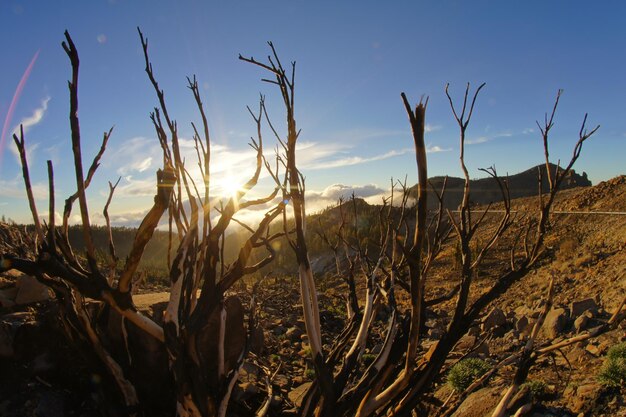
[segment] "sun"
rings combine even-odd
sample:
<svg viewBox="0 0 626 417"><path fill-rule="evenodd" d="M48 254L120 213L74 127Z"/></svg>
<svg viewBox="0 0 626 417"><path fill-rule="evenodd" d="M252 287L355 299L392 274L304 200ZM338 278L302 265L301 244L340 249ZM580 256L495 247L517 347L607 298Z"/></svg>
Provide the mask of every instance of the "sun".
<svg viewBox="0 0 626 417"><path fill-rule="evenodd" d="M241 191L241 185L234 176L226 176L220 180L220 186L223 196L229 198L236 197L237 193Z"/></svg>

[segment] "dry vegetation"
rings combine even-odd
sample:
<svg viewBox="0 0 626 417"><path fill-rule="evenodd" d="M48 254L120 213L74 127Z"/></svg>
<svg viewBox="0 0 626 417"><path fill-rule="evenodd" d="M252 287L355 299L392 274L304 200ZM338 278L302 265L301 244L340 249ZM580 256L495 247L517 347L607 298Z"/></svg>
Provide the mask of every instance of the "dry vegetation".
<svg viewBox="0 0 626 417"><path fill-rule="evenodd" d="M295 62L285 69L271 43L267 61L239 57L270 75L266 81L280 89L287 131L279 132L271 122L262 96L257 111L249 110L258 132L251 145L257 153L256 170L242 190L230 199L216 202L211 193L211 147L209 129L195 76L187 80L202 122L193 126L199 166L205 181L195 185L180 154L177 123L171 116L148 55L148 41L140 32L147 74L159 102L150 117L163 152L163 168L157 172L154 204L135 235L133 246L120 272L112 240L105 263L97 258L85 193L112 132L104 133L102 147L84 176L77 114L78 52L68 33L63 46L71 62L70 119L77 191L66 200L63 225L40 223L30 186L24 135L13 137L22 157L23 174L36 230L31 241L20 244L17 233L5 227L0 271L18 270L35 277L54 292L55 300L47 306L73 350L80 353L98 380L89 404L104 415L224 416L229 415L371 416L386 415L521 415L533 409L540 413L545 395L567 416L569 405L559 399L568 388L577 399L590 391L562 384L562 357L571 365L569 353L589 342L585 351L599 354L615 340L624 304L624 218L608 217L615 233L609 235L593 221L581 222L552 212L556 209L587 210L624 192L623 178L590 189L569 191L565 199L558 193L587 141L599 127L587 131L585 115L571 158L563 168L550 165L549 137L560 96L540 127L545 154L545 170L539 170L538 189L546 182L546 192L533 199L511 201L508 181L491 168L483 170L497 186L501 203L482 207L471 205L471 183L465 161L465 137L482 85L472 93L469 84L457 104L445 90L460 133L460 161L464 176L459 211L446 210L446 182L430 193L424 136L427 102L412 106L404 94L400 95L412 129L418 175L416 204L406 183L394 183L392 196L379 208L365 208L353 199L330 211L332 227L325 227L320 219L318 233L334 261L334 271L321 278L311 265L307 236L304 180L298 168L296 151ZM170 288L165 301L148 309L133 296L138 265L160 219L169 217L170 241L176 256L168 260ZM445 384L447 372L462 358L483 355L489 370L462 391ZM244 277L269 268L276 255L276 241L293 254L298 268L292 275L272 274L254 284ZM74 251L69 240L67 218L78 200L86 249L84 258ZM263 169L276 182L274 191L259 200L246 200L246 193L256 184ZM223 254L233 225L249 231L231 263ZM250 206L269 207L257 225L244 225L236 219L237 211ZM268 129L279 149L273 159L266 157L263 134ZM77 383L86 370L66 362L64 370ZM54 213L53 165L49 161L50 213ZM614 279L610 285L588 272L593 269ZM598 300L583 300L595 286L600 294ZM369 210L367 229L359 220L363 209ZM561 305L571 305L568 315L560 314ZM473 404L484 408L478 411L462 411ZM430 198L439 209L429 213ZM569 331L575 318L576 334ZM111 183L109 203L116 186Z"/></svg>

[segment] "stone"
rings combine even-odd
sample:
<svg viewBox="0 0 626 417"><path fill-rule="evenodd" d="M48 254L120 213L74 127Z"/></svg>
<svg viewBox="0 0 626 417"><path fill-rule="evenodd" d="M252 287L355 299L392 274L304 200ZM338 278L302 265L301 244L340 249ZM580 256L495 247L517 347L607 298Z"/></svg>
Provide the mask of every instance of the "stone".
<svg viewBox="0 0 626 417"><path fill-rule="evenodd" d="M288 397L289 401L293 403L296 408L300 408L305 395L312 383L313 382L305 382L292 390L288 393Z"/></svg>
<svg viewBox="0 0 626 417"><path fill-rule="evenodd" d="M478 390L469 395L458 408L452 417L472 417L490 415L502 397L502 387L486 387Z"/></svg>
<svg viewBox="0 0 626 417"><path fill-rule="evenodd" d="M547 315L542 328L541 332L546 338L550 339L554 339L558 337L563 331L567 325L568 317L566 310L562 308L553 308Z"/></svg>
<svg viewBox="0 0 626 417"><path fill-rule="evenodd" d="M287 330L284 326L280 325L278 325L272 329L272 333L276 336L278 336L283 335L286 331Z"/></svg>
<svg viewBox="0 0 626 417"><path fill-rule="evenodd" d="M258 355L260 355L263 353L265 345L265 339L264 332L262 328L257 326L253 328L250 332L250 351Z"/></svg>
<svg viewBox="0 0 626 417"><path fill-rule="evenodd" d="M243 400L249 399L257 395L260 391L258 387L254 384L250 382L245 382L241 384L240 383L241 393L242 391L241 398Z"/></svg>
<svg viewBox="0 0 626 417"><path fill-rule="evenodd" d="M21 305L44 301L50 299L50 293L48 287L42 284L34 277L26 275L23 275L18 278L16 285L18 289L15 299L15 304Z"/></svg>
<svg viewBox="0 0 626 417"><path fill-rule="evenodd" d="M576 389L576 394L570 399L571 410L576 413L587 413L591 411L597 403L602 394L603 388L600 384L593 383L582 385Z"/></svg>
<svg viewBox="0 0 626 417"><path fill-rule="evenodd" d="M17 293L18 289L14 286L15 287L5 288L0 291L0 307L9 308L15 306L15 300Z"/></svg>
<svg viewBox="0 0 626 417"><path fill-rule="evenodd" d="M471 326L473 327L470 327L467 334L473 336L480 336L481 332L480 327L476 326Z"/></svg>
<svg viewBox="0 0 626 417"><path fill-rule="evenodd" d="M576 318L574 322L574 328L577 334L589 327L590 319L590 318L587 314L583 314Z"/></svg>
<svg viewBox="0 0 626 417"><path fill-rule="evenodd" d="M296 326L294 326L290 328L285 332L285 335L289 340L293 342L300 341L300 337L303 333L301 329Z"/></svg>
<svg viewBox="0 0 626 417"><path fill-rule="evenodd" d="M497 327L502 326L506 324L506 317L500 308L493 308L483 319L481 326L482 330L485 331L491 330Z"/></svg>
<svg viewBox="0 0 626 417"><path fill-rule="evenodd" d="M593 298L589 298L581 300L572 302L570 306L571 317L577 317L587 310L596 311L599 307L596 302Z"/></svg>
<svg viewBox="0 0 626 417"><path fill-rule="evenodd" d="M11 299L5 296L4 294L0 293L0 308L10 308L14 306L15 306L15 302Z"/></svg>
<svg viewBox="0 0 626 417"><path fill-rule="evenodd" d="M516 330L521 333L525 332L530 323L527 317L525 316L521 316L515 323L515 330Z"/></svg>
<svg viewBox="0 0 626 417"><path fill-rule="evenodd" d="M432 328L428 330L428 337L434 340L440 340L445 333L445 331L444 329L436 328Z"/></svg>
<svg viewBox="0 0 626 417"><path fill-rule="evenodd" d="M273 383L279 387L282 388L286 387L290 384L289 379L286 375L282 374L278 374L274 376Z"/></svg>
<svg viewBox="0 0 626 417"><path fill-rule="evenodd" d="M601 352L598 346L594 344L588 344L585 349L588 352L593 355L597 357L601 355Z"/></svg>
<svg viewBox="0 0 626 417"><path fill-rule="evenodd" d="M469 335L467 334L462 337L457 343L454 349L456 351L462 353L464 353L468 351L472 348L473 348L478 339L476 336Z"/></svg>

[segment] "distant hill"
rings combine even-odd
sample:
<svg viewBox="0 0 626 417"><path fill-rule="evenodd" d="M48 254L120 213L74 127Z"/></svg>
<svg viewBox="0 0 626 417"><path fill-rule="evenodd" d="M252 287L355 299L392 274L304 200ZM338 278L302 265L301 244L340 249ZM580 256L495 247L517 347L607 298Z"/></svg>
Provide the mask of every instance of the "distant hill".
<svg viewBox="0 0 626 417"><path fill-rule="evenodd" d="M538 195L538 185L537 172L541 169L542 177L542 192L548 192L548 181L544 163L517 174L502 178L508 181L511 199ZM470 199L472 204L480 205L498 202L502 200L500 191L494 179L488 177L470 181ZM457 209L461 202L463 194L464 178L448 177L447 189L444 200L445 209ZM571 170L561 186L562 190L578 187L588 187L592 185L584 171L582 176ZM438 176L429 179L430 183L440 192L445 177ZM429 186L429 207L434 209L437 205L437 201ZM417 186L412 186L410 192L413 197L417 197ZM557 166L551 163L550 168L552 173L556 172Z"/></svg>

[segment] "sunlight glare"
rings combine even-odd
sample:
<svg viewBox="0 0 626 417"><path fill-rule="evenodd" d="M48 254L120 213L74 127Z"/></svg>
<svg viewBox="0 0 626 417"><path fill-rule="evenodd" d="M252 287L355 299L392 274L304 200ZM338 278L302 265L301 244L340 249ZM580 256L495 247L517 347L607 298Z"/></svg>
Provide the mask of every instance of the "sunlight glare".
<svg viewBox="0 0 626 417"><path fill-rule="evenodd" d="M236 197L237 193L241 190L241 184L237 181L236 177L232 175L228 175L220 180L219 188L221 189L221 194L227 198Z"/></svg>

